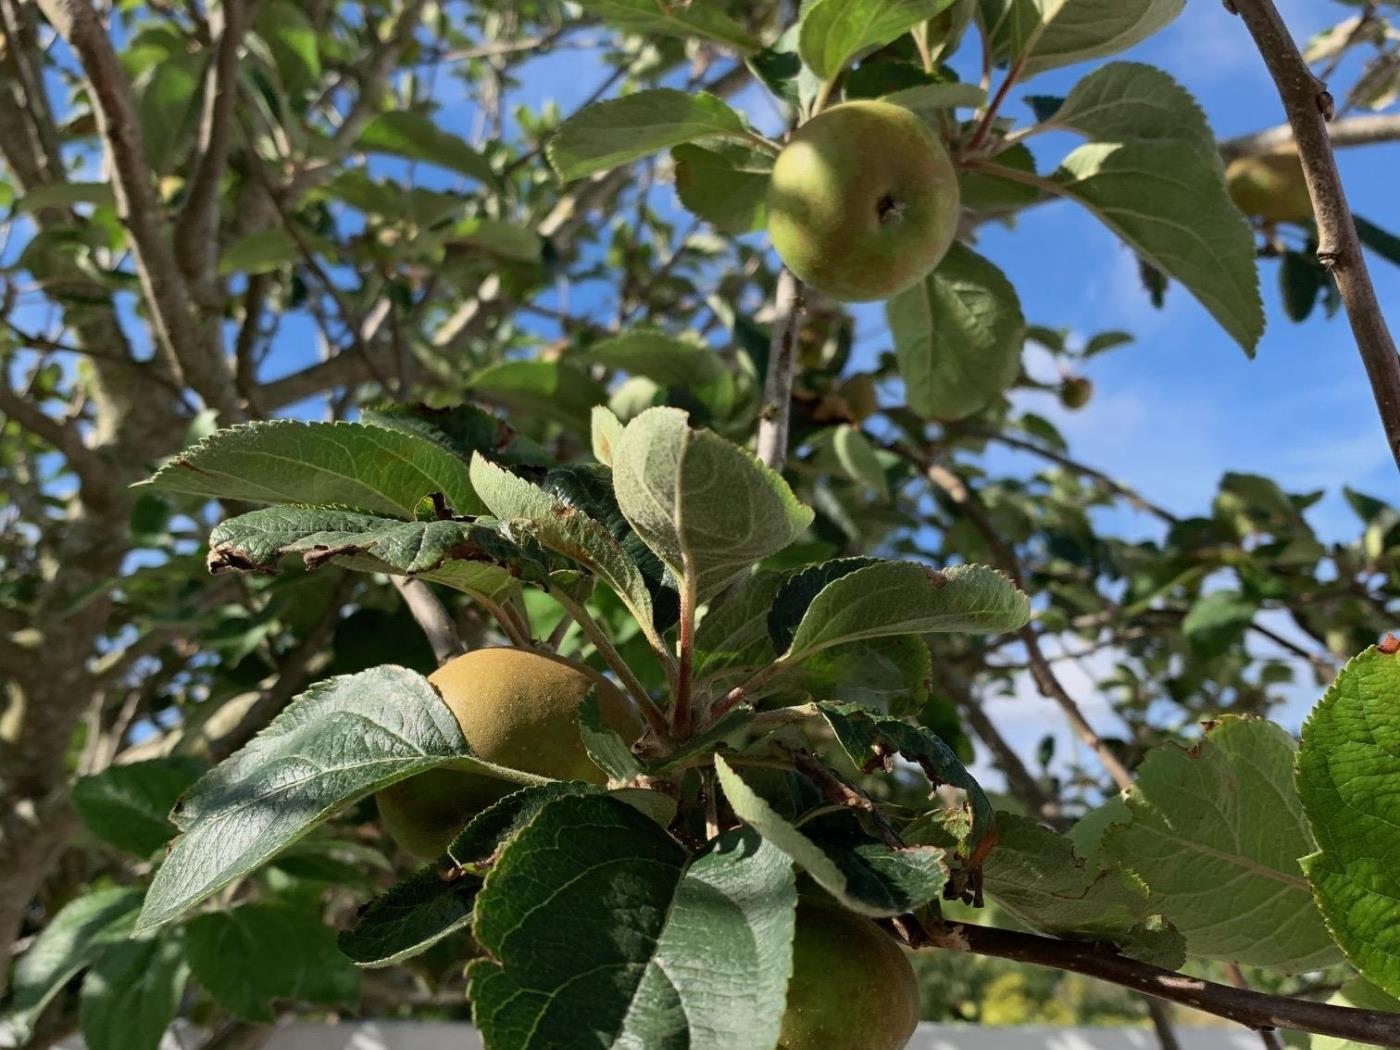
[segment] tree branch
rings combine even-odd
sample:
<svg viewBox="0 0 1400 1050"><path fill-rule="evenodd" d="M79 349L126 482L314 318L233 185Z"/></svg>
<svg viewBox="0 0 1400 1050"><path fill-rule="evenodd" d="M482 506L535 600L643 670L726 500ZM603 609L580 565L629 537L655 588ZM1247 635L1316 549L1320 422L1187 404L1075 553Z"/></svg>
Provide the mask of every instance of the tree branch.
<svg viewBox="0 0 1400 1050"><path fill-rule="evenodd" d="M757 451L759 460L776 471L782 471L787 457L792 390L796 363L796 340L804 307L802 283L784 266L778 275L774 298L775 316L773 323L757 437Z"/></svg>
<svg viewBox="0 0 1400 1050"><path fill-rule="evenodd" d="M79 431L73 426L53 418L39 408L33 401L21 396L0 376L0 414L60 452L79 479L85 494L99 503L105 503L115 480L109 467L98 454L86 446Z"/></svg>
<svg viewBox="0 0 1400 1050"><path fill-rule="evenodd" d="M1036 935L958 922L929 933L932 947L1006 959L1080 973L1219 1016L1257 1030L1285 1028L1388 1046L1400 1046L1400 1014L1343 1007L1235 988L1142 963L1093 943L1056 940Z"/></svg>
<svg viewBox="0 0 1400 1050"><path fill-rule="evenodd" d="M1327 125L1329 139L1333 148L1345 148L1389 142L1400 141L1400 114L1377 114L1340 119ZM1223 158L1227 161L1243 156L1271 152L1293 145L1295 141L1293 129L1290 124L1283 124L1224 140L1218 144Z"/></svg>
<svg viewBox="0 0 1400 1050"><path fill-rule="evenodd" d="M1333 98L1308 68L1272 0L1233 0L1233 7L1246 24L1277 87L1295 139L1312 203L1319 237L1318 259L1331 271L1366 369L1392 456L1400 468L1400 359L1378 302L1335 161L1327 124L1333 112Z"/></svg>
<svg viewBox="0 0 1400 1050"><path fill-rule="evenodd" d="M439 599L421 579L390 575L390 581L403 598L411 614L426 636L440 665L465 652L465 648L457 634L456 626Z"/></svg>

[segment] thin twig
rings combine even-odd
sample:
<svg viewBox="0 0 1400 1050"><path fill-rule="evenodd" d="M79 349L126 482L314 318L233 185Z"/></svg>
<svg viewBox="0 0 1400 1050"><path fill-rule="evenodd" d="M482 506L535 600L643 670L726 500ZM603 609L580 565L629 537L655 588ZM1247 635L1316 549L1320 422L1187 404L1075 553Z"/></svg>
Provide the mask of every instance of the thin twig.
<svg viewBox="0 0 1400 1050"><path fill-rule="evenodd" d="M1238 989L1130 959L1095 943L1056 940L1036 935L958 922L931 933L929 944L933 947L1001 958L1084 974L1234 1021L1254 1029L1287 1028L1386 1046L1400 1046L1400 1014L1350 1008Z"/></svg>
<svg viewBox="0 0 1400 1050"><path fill-rule="evenodd" d="M455 625L442 603L423 580L394 575L389 578L403 598L411 614L426 636L440 665L465 652L465 648L457 634Z"/></svg>
<svg viewBox="0 0 1400 1050"><path fill-rule="evenodd" d="M775 318L773 324L759 421L757 445L759 459L773 470L781 471L786 463L793 382L796 364L796 341L804 305L802 283L784 266L778 275L775 293Z"/></svg>
<svg viewBox="0 0 1400 1050"><path fill-rule="evenodd" d="M1233 7L1247 26L1276 85L1291 126L1313 206L1319 239L1318 258L1330 271L1347 314L1358 349L1365 366L1392 456L1400 468L1400 358L1378 301L1337 168L1327 125L1335 107L1326 87L1308 68L1272 0L1234 0Z"/></svg>

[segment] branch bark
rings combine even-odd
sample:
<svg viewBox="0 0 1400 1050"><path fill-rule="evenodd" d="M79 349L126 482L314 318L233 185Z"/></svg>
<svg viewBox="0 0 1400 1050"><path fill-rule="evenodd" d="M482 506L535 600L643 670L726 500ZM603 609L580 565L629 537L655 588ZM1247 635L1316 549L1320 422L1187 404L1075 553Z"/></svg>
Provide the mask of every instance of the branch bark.
<svg viewBox="0 0 1400 1050"><path fill-rule="evenodd" d="M792 392L796 363L796 341L803 309L803 285L787 268L783 266L778 275L774 300L776 314L773 322L762 404L760 408L757 442L758 459L773 470L781 471L786 463L788 444Z"/></svg>
<svg viewBox="0 0 1400 1050"><path fill-rule="evenodd" d="M390 575L390 580L403 598L410 612L426 636L440 665L464 653L465 649L457 633L455 624L438 598L422 580Z"/></svg>
<svg viewBox="0 0 1400 1050"><path fill-rule="evenodd" d="M1378 114L1344 118L1328 124L1327 129L1331 146L1336 149L1400 141L1400 114ZM1293 127L1286 123L1222 141L1218 145L1223 158L1227 161L1243 156L1271 152L1293 145L1295 141Z"/></svg>
<svg viewBox="0 0 1400 1050"><path fill-rule="evenodd" d="M1239 14L1257 45L1282 100L1297 147L1312 203L1319 237L1318 259L1331 271L1369 378L1391 455L1400 468L1400 358L1378 302L1335 161L1327 123L1333 112L1333 98L1307 66L1272 0L1233 0L1233 9Z"/></svg>
<svg viewBox="0 0 1400 1050"><path fill-rule="evenodd" d="M959 922L931 932L930 945L943 949L996 957L1084 974L1225 1018L1257 1030L1285 1028L1388 1046L1400 1046L1400 1014L1349 1008L1239 989L1132 960L1098 944L1056 940L1041 936Z"/></svg>

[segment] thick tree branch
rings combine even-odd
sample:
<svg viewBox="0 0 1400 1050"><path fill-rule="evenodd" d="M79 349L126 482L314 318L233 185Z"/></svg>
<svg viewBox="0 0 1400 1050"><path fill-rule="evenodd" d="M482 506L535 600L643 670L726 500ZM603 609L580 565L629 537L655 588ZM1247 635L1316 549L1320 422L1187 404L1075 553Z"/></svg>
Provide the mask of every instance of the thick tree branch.
<svg viewBox="0 0 1400 1050"><path fill-rule="evenodd" d="M1328 124L1327 129L1332 148L1344 148L1400 141L1400 114L1378 114L1344 118ZM1294 145L1294 129L1288 124L1282 124L1219 142L1219 148L1223 158L1228 161L1241 156L1271 152Z"/></svg>
<svg viewBox="0 0 1400 1050"><path fill-rule="evenodd" d="M931 933L930 944L938 948L1001 958L1080 973L1222 1017L1257 1030L1285 1028L1388 1046L1400 1046L1400 1014L1343 1007L1230 987L1132 960L1098 944L1056 940L1036 935L957 922Z"/></svg>
<svg viewBox="0 0 1400 1050"><path fill-rule="evenodd" d="M1319 238L1318 258L1331 271L1369 378L1391 454L1400 468L1400 358L1378 302L1335 161L1327 125L1334 105L1325 85L1308 68L1272 0L1233 0L1233 6L1250 32L1277 87L1297 146L1313 207Z"/></svg>
<svg viewBox="0 0 1400 1050"><path fill-rule="evenodd" d="M760 408L757 441L758 458L773 470L781 471L786 464L793 383L796 365L796 343L804 307L802 283L784 266L778 275L774 299L774 313L762 404Z"/></svg>
<svg viewBox="0 0 1400 1050"><path fill-rule="evenodd" d="M0 376L0 415L52 446L63 455L68 465L77 476L86 496L98 502L106 502L115 480L110 468L99 455L85 444L78 429L71 424L55 419L43 411L33 402L16 391Z"/></svg>

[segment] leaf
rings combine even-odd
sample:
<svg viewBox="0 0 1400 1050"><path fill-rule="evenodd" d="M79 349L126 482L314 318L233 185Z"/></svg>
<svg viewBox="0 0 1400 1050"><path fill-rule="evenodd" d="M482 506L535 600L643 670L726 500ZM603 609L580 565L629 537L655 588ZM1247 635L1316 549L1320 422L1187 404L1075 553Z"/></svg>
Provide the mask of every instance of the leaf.
<svg viewBox="0 0 1400 1050"><path fill-rule="evenodd" d="M384 666L318 683L299 696L244 748L206 774L191 789L173 818L182 831L152 882L137 929L145 931L166 923L266 862L345 805L406 777L471 756L459 725L433 686L424 677L400 667ZM524 775L473 761L466 763L518 782Z"/></svg>
<svg viewBox="0 0 1400 1050"><path fill-rule="evenodd" d="M135 83L139 122L146 160L154 171L165 172L173 169L184 153L183 145L191 138L204 87L203 81L207 62L204 54L178 53L159 62Z"/></svg>
<svg viewBox="0 0 1400 1050"><path fill-rule="evenodd" d="M965 768L953 750L931 730L894 718L877 714L855 704L820 703L815 706L831 728L837 741L857 768L898 755L919 767L933 786L949 784L965 792L966 834L959 837L958 854L970 868L978 868L996 843L996 819L993 807L978 783Z"/></svg>
<svg viewBox="0 0 1400 1050"><path fill-rule="evenodd" d="M592 408L590 429L591 443L591 450L594 456L601 464L611 467L612 452L623 431L623 424L607 407L599 405Z"/></svg>
<svg viewBox="0 0 1400 1050"><path fill-rule="evenodd" d="M1259 611L1258 601L1235 590L1221 590L1204 595L1195 601L1183 619L1181 625L1182 634L1196 651L1208 656L1221 655L1241 638Z"/></svg>
<svg viewBox="0 0 1400 1050"><path fill-rule="evenodd" d="M919 85L891 92L882 96L882 100L916 111L921 111L963 108L975 108L985 105L987 101L987 91L975 85L953 82L939 82Z"/></svg>
<svg viewBox="0 0 1400 1050"><path fill-rule="evenodd" d="M350 423L313 423L277 419L221 430L175 457L145 483L164 490L212 498L275 504L336 505L411 520L420 502L433 493L441 493L456 514L478 514L486 509L472 490L466 462L431 441L408 433Z"/></svg>
<svg viewBox="0 0 1400 1050"><path fill-rule="evenodd" d="M100 206L115 206L115 195L110 183L96 182L65 181L36 186L21 196L15 206L19 211L34 213L50 208L64 208L79 204L88 204Z"/></svg>
<svg viewBox="0 0 1400 1050"><path fill-rule="evenodd" d="M866 49L888 44L918 24L933 18L951 5L952 0L819 0L803 10L798 47L803 61L820 79L833 80L857 54Z"/></svg>
<svg viewBox="0 0 1400 1050"><path fill-rule="evenodd" d="M711 223L722 232L739 235L764 228L767 195L774 158L766 152L737 143L724 143L708 148L686 143L672 149L677 196L688 210Z"/></svg>
<svg viewBox="0 0 1400 1050"><path fill-rule="evenodd" d="M442 862L426 866L382 894L361 910L355 925L339 934L339 948L359 966L386 967L422 952L445 937L470 925L474 903L482 881L481 877L502 844L530 822L544 806L562 797L599 791L596 787L578 782L554 782L521 788L475 816L450 844Z"/></svg>
<svg viewBox="0 0 1400 1050"><path fill-rule="evenodd" d="M458 136L445 130L424 114L405 110L380 113L367 125L357 141L356 148L363 151L384 153L433 164L478 180L489 185L495 184L495 175L486 159Z"/></svg>
<svg viewBox="0 0 1400 1050"><path fill-rule="evenodd" d="M652 598L641 570L607 529L584 511L569 505L532 484L476 455L471 464L472 481L492 512L503 522L508 534L525 534L543 546L575 560L602 579L618 596L640 625L649 630L653 622Z"/></svg>
<svg viewBox="0 0 1400 1050"><path fill-rule="evenodd" d="M271 272L302 257L301 249L295 240L284 228L275 227L267 229L255 231L240 238L220 252L218 271L221 276L228 276L239 273L258 274Z"/></svg>
<svg viewBox="0 0 1400 1050"><path fill-rule="evenodd" d="M783 478L713 432L690 430L684 411L653 407L630 422L613 450L614 483L620 508L638 534L676 576L694 591L698 604L707 601L759 561L793 542L812 520L812 511L799 503Z"/></svg>
<svg viewBox="0 0 1400 1050"><path fill-rule="evenodd" d="M1390 995L1400 994L1400 878L1393 860L1400 845L1400 796L1393 790L1400 772L1400 662L1394 654L1372 647L1350 660L1304 724L1297 768L1297 785L1305 813L1317 841L1317 851L1304 859L1303 866L1332 937L1363 977Z"/></svg>
<svg viewBox="0 0 1400 1050"><path fill-rule="evenodd" d="M144 858L163 846L177 831L168 816L182 792L196 780L199 774L199 766L187 758L169 757L110 767L98 774L77 778L72 791L72 804L88 831L117 848Z"/></svg>
<svg viewBox="0 0 1400 1050"><path fill-rule="evenodd" d="M274 507L255 511L224 521L211 532L209 565L211 572L236 571L275 572L283 555L302 552L310 569L329 560L357 571L419 576L495 602L519 589L519 566L526 561L520 550L487 527L453 521L400 521L333 509L309 507ZM542 576L544 567L534 568Z"/></svg>
<svg viewBox="0 0 1400 1050"><path fill-rule="evenodd" d="M287 0L272 0L258 9L255 21L257 34L265 40L272 54L283 83L291 93L298 94L310 89L321 79L321 67L319 49L315 28L297 4Z"/></svg>
<svg viewBox="0 0 1400 1050"><path fill-rule="evenodd" d="M806 695L818 700L836 700L901 714L916 712L927 699L931 688L932 664L928 646L917 636L903 635L862 640L825 650L804 662L799 670L780 679L780 694L794 685Z"/></svg>
<svg viewBox="0 0 1400 1050"><path fill-rule="evenodd" d="M1364 245L1391 263L1400 266L1400 238L1375 225L1366 219L1353 216L1359 238Z"/></svg>
<svg viewBox="0 0 1400 1050"><path fill-rule="evenodd" d="M814 599L831 583L857 570L884 563L879 559L865 555L846 558L835 559L809 566L782 579L770 603L767 618L767 631L774 652L783 653L789 649L796 632Z"/></svg>
<svg viewBox="0 0 1400 1050"><path fill-rule="evenodd" d="M686 1047L695 1050L771 1050L777 1038L789 972L796 893L790 860L774 846L743 830L726 833L693 859L656 824L629 807L603 795L563 798L546 806L511 842L487 878L475 907L474 936L488 954L467 968L474 1021L492 1050L532 1050L576 1044L582 1030L601 1046Z"/></svg>
<svg viewBox="0 0 1400 1050"><path fill-rule="evenodd" d="M685 39L702 38L729 45L741 53L757 51L762 45L731 19L711 0L691 0L683 5L670 0L580 0L580 5L584 10L625 31L647 37L657 35L679 37Z"/></svg>
<svg viewBox="0 0 1400 1050"><path fill-rule="evenodd" d="M1310 315L1329 279L1326 270L1314 257L1293 251L1284 251L1280 260L1279 273L1279 286L1285 314L1290 320L1298 324L1306 320Z"/></svg>
<svg viewBox="0 0 1400 1050"><path fill-rule="evenodd" d="M582 363L602 365L652 379L663 387L681 387L692 393L719 415L727 414L733 402L734 392L733 376L713 348L680 340L658 331L637 330L602 341L574 358Z"/></svg>
<svg viewBox="0 0 1400 1050"><path fill-rule="evenodd" d="M33 1024L56 994L80 971L91 964L111 946L125 942L133 927L141 905L142 890L133 888L108 887L89 891L73 899L48 921L30 946L15 962L11 987L12 996L4 1016L21 1046L33 1033Z"/></svg>
<svg viewBox="0 0 1400 1050"><path fill-rule="evenodd" d="M996 265L956 242L941 262L923 280L886 302L886 311L909 407L926 418L960 419L987 406L1014 382L1019 372L1026 325L1015 289Z"/></svg>
<svg viewBox="0 0 1400 1050"><path fill-rule="evenodd" d="M539 235L527 227L515 223L489 218L474 217L461 221L453 227L450 244L454 246L469 246L486 251L503 259L526 263L537 263L541 259L543 243Z"/></svg>
<svg viewBox="0 0 1400 1050"><path fill-rule="evenodd" d="M1204 117L1191 95L1163 72L1141 64L1115 63L1094 72L1072 91L1054 121L1080 131L1094 141L1069 153L1053 177L1061 192L1085 205L1152 266L1181 282L1250 354L1263 333L1264 322L1252 230L1226 194L1222 165Z"/></svg>
<svg viewBox="0 0 1400 1050"><path fill-rule="evenodd" d="M611 781L627 781L642 772L643 768L622 736L603 722L596 691L591 689L579 707L579 727L586 751L595 764L606 773Z"/></svg>
<svg viewBox="0 0 1400 1050"><path fill-rule="evenodd" d="M769 616L785 579L783 572L760 571L737 584L722 602L709 609L700 621L695 637L696 651L694 671L698 681L724 671L737 669L742 672L771 662L777 656L769 634Z"/></svg>
<svg viewBox="0 0 1400 1050"><path fill-rule="evenodd" d="M583 370L560 362L540 360L507 360L491 366L473 375L468 386L473 392L487 395L490 399L523 416L536 415L559 422L578 434L588 434L593 407L608 400L605 389Z"/></svg>
<svg viewBox="0 0 1400 1050"><path fill-rule="evenodd" d="M914 562L877 562L844 575L825 586L808 604L782 660L795 665L822 649L860 639L911 633L954 632L998 633L1018 629L1029 620L1029 600L999 572L979 565L958 566L941 572Z"/></svg>
<svg viewBox="0 0 1400 1050"><path fill-rule="evenodd" d="M1020 923L1036 931L1070 939L1114 942L1131 957L1175 970L1185 962L1183 938L1150 930L1144 925L1150 914L1148 886L1138 877L1122 870L1104 870L1088 863L1076 854L1073 842L1027 818L1003 812L997 814L997 844L983 867L985 892Z"/></svg>
<svg viewBox="0 0 1400 1050"><path fill-rule="evenodd" d="M851 480L873 491L882 502L889 502L890 494L884 468L872 444L857 427L846 424L836 426L833 436L833 447L842 468Z"/></svg>
<svg viewBox="0 0 1400 1050"><path fill-rule="evenodd" d="M566 182L614 168L658 151L712 136L744 139L747 134L742 118L718 97L703 92L693 95L674 89L652 89L589 105L567 119L547 145L549 162Z"/></svg>
<svg viewBox="0 0 1400 1050"><path fill-rule="evenodd" d="M187 957L195 978L219 1005L240 1019L255 1023L271 1023L275 1018L274 1002L288 1001L330 1006L354 1002L358 995L359 974L337 947L335 933L314 914L286 903L247 904L230 910L197 915L184 927Z"/></svg>
<svg viewBox="0 0 1400 1050"><path fill-rule="evenodd" d="M888 917L909 912L938 897L947 879L942 849L920 846L897 850L857 836L807 833L778 813L721 755L715 755L715 767L721 787L736 816L798 863L806 874L850 910L873 917Z"/></svg>
<svg viewBox="0 0 1400 1050"><path fill-rule="evenodd" d="M1040 72L1120 52L1149 37L1173 21L1183 8L1186 0L979 0L981 17L994 58L1008 61L1025 55L1023 74L1027 78Z"/></svg>
<svg viewBox="0 0 1400 1050"><path fill-rule="evenodd" d="M1170 743L1150 751L1125 799L1132 821L1109 826L1102 839L1101 857L1138 874L1152 890L1152 910L1161 912L1185 936L1189 955L1299 973L1332 963L1337 956L1297 861L1314 847L1292 779L1295 750L1292 738L1281 728L1263 720L1231 718L1219 724L1190 750Z"/></svg>
<svg viewBox="0 0 1400 1050"><path fill-rule="evenodd" d="M83 981L78 1014L85 1046L91 1050L158 1050L165 1032L176 1016L189 973L179 936L164 935L124 941L111 947L98 958Z"/></svg>

